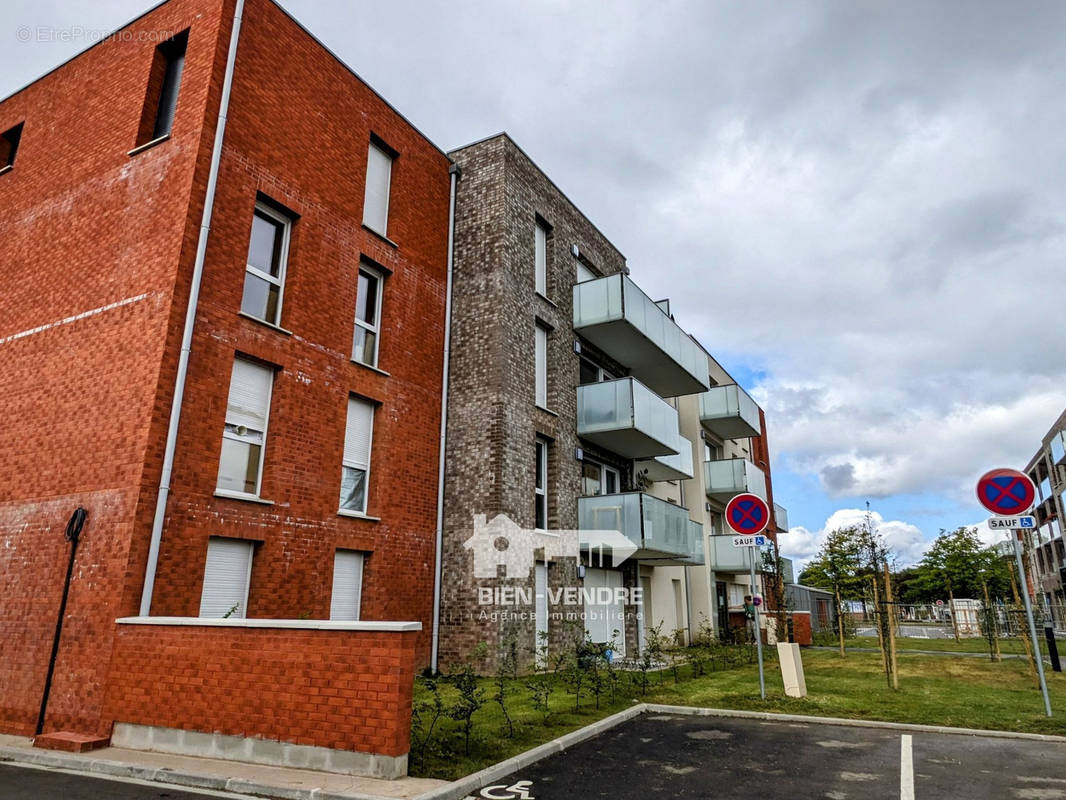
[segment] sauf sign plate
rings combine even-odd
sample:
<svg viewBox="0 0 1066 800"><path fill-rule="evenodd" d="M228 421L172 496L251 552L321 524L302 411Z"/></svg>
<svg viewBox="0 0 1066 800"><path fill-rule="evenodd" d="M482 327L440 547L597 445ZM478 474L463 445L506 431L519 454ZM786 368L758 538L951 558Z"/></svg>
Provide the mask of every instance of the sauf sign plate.
<svg viewBox="0 0 1066 800"><path fill-rule="evenodd" d="M990 529L1036 529L1036 520L1034 516L1028 515L1023 516L1003 517L993 517L989 518L988 523Z"/></svg>
<svg viewBox="0 0 1066 800"><path fill-rule="evenodd" d="M742 535L732 537L732 543L734 547L761 547L767 545L767 537L763 535Z"/></svg>

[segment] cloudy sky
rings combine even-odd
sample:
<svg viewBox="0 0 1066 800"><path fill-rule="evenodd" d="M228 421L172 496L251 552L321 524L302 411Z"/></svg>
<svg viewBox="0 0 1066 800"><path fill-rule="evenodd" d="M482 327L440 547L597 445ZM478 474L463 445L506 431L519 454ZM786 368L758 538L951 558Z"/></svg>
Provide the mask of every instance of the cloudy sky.
<svg viewBox="0 0 1066 800"><path fill-rule="evenodd" d="M823 530L853 520L868 499L904 563L915 559L938 530L984 519L973 497L974 479L992 466L1023 466L1066 403L1066 101L1066 2L734 2L698 0L476 1L284 0L285 7L445 150L506 129L627 256L635 279L655 298L671 296L676 317L748 387L768 412L776 498L791 511L784 551L802 560L816 549ZM51 0L14 0L7 4L8 43L0 48L0 97L86 46L83 31L115 29L148 6L143 0L103 0L80 7Z"/></svg>

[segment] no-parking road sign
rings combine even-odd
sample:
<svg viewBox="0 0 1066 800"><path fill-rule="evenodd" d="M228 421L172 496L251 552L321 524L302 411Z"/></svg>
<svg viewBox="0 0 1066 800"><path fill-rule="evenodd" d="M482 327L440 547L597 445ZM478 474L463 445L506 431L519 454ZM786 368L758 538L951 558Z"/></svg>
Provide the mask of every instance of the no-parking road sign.
<svg viewBox="0 0 1066 800"><path fill-rule="evenodd" d="M766 501L756 495L748 493L741 493L732 498L726 507L725 514L727 523L732 530L739 534L753 535L761 533L767 526L769 519L769 509Z"/></svg>
<svg viewBox="0 0 1066 800"><path fill-rule="evenodd" d="M1003 468L988 471L977 482L977 496L980 503L993 514L1006 517L1022 515L1032 507L1036 497L1036 489L1031 479L1023 473L1016 470Z"/></svg>

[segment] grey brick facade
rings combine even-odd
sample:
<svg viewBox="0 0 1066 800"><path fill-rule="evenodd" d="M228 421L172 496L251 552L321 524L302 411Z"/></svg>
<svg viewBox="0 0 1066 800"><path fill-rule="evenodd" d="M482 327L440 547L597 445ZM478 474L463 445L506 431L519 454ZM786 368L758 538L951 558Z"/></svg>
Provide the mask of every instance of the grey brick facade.
<svg viewBox="0 0 1066 800"><path fill-rule="evenodd" d="M462 171L456 198L450 391L447 433L440 664L444 669L469 657L483 641L489 648L479 667L491 668L499 648L513 638L524 669L532 663L536 635L532 616L524 620L484 618L481 612L495 609L478 605L478 588L485 586L533 587L534 578L479 580L473 576L472 554L462 546L472 534L472 516L504 514L524 529L534 527L535 441L539 436L549 442L547 502L549 529L577 528L577 499L581 492L581 462L575 457L578 448L619 469L624 487L630 487L632 463L579 441L576 428L579 364L572 321L572 290L578 260L572 249L575 244L585 265L600 276L627 270L624 257L505 133L451 152ZM535 405L535 325L549 328L547 355L547 411ZM547 298L535 288L535 227L538 219L547 226ZM548 583L554 587L578 585L575 559L563 559L548 566ZM574 628L558 623L565 609L549 607L550 648ZM626 586L635 583L635 565L625 575Z"/></svg>

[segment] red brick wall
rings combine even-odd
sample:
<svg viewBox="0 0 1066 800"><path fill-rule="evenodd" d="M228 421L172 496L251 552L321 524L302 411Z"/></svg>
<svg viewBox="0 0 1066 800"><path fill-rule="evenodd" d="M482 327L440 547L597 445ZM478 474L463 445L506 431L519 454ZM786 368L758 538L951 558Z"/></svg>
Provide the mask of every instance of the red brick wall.
<svg viewBox="0 0 1066 800"><path fill-rule="evenodd" d="M107 698L107 719L112 721L286 741L299 744L395 756L408 753L416 632L379 632L146 625L119 625L116 635L112 677Z"/></svg>
<svg viewBox="0 0 1066 800"><path fill-rule="evenodd" d="M153 613L196 615L209 534L259 538L250 596L251 616L327 617L335 548L368 550L363 597L363 618L421 620L417 663L426 663L430 629L449 180L447 159L267 0L249 0L246 9L166 526ZM152 35L109 38L0 104L0 130L26 122L15 167L0 178L4 226L0 249L5 284L0 300L0 574L0 730L28 734L36 721L69 550L62 527L77 504L89 511L72 586L45 729L93 730L111 725L103 709L116 618L137 614L235 0L171 0L132 23L128 30ZM278 365L262 493L276 502L270 507L213 498L231 363L238 350ZM258 189L297 211L282 321L288 336L238 316L252 206ZM346 398L351 391L378 400L369 511L380 523L337 516ZM189 27L191 35L171 139L132 156L152 60L159 39ZM357 263L362 252L392 271L385 289L381 374L349 362ZM389 244L362 229L363 176L370 130L400 152L393 175Z"/></svg>
<svg viewBox="0 0 1066 800"><path fill-rule="evenodd" d="M417 663L429 662L446 278L447 221L450 161L268 0L247 0L187 386L171 496L152 613L181 616L198 614L208 536L219 535L257 540L249 597L249 617L328 618L335 549L348 548L367 551L362 602L364 620L421 620ZM276 366L261 492L273 507L214 496L230 372L237 352ZM291 336L239 315L250 229L257 192L262 192L299 215L293 227L280 324ZM347 401L351 392L381 403L375 416L368 513L380 522L337 515ZM358 269L363 254L390 271L384 290L379 366L388 376L350 361ZM389 206L388 243L361 226L367 151L372 131L396 150Z"/></svg>
<svg viewBox="0 0 1066 800"><path fill-rule="evenodd" d="M813 642L811 619L810 612L792 612L793 636L795 643L805 646L810 646Z"/></svg>
<svg viewBox="0 0 1066 800"><path fill-rule="evenodd" d="M216 100L217 43L223 27L219 2L174 0L142 17L131 27L152 36L106 40L0 104L0 130L25 122L14 169L0 177L3 234L0 239L4 283L0 301L0 587L0 730L32 734L41 699L69 551L62 532L73 509L82 504L89 512L75 568L46 727L91 729L99 724L115 618L136 611L129 599L129 552L139 494L166 333L172 319L175 276L186 271L192 255L183 253L197 227L188 225L190 189L203 167L204 115ZM132 157L152 59L157 41L192 25L175 124L169 141Z"/></svg>

